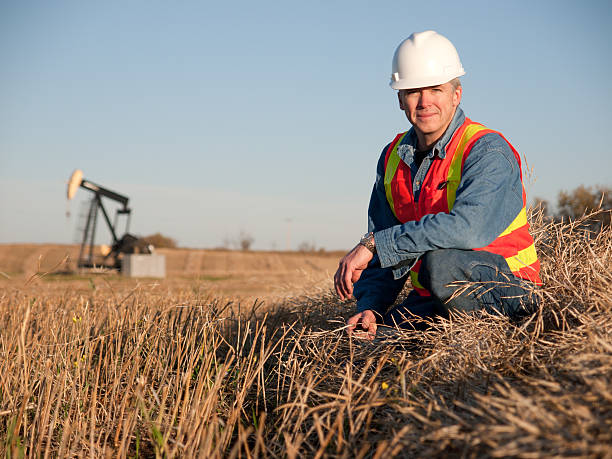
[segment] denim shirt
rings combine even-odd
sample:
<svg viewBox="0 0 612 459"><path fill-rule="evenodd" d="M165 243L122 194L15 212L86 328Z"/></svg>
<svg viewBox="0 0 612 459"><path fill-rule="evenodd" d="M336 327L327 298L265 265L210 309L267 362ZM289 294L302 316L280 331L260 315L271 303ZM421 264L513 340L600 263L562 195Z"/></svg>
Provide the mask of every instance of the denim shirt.
<svg viewBox="0 0 612 459"><path fill-rule="evenodd" d="M422 254L428 251L445 248L468 249L483 247L489 244L508 227L523 207L521 178L519 166L509 145L500 135L492 133L485 135L476 141L465 161L454 205L450 213L429 214L417 221L402 223L397 220L388 203L384 187L385 155L388 146L384 148L377 165L376 179L369 204L368 217L368 230L374 233L376 253L354 288L358 312L368 309L381 313L395 301L407 278L406 274ZM413 127L398 146L398 156L410 167L413 184L413 196L418 200L422 184L432 162L446 158L446 148L454 133L466 120L462 110L458 107L448 129L417 168L414 159L417 142L416 134Z"/></svg>

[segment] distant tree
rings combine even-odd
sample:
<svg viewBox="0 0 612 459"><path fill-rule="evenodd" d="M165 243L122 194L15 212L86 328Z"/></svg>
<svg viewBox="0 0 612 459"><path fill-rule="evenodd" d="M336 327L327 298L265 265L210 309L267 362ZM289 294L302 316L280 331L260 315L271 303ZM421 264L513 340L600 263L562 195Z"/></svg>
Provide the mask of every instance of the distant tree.
<svg viewBox="0 0 612 459"><path fill-rule="evenodd" d="M542 198L536 197L535 196L533 203L533 208L537 209L541 208L544 216L549 216L550 214L550 206L548 201Z"/></svg>
<svg viewBox="0 0 612 459"><path fill-rule="evenodd" d="M143 237L142 239L147 245L150 244L157 248L176 248L177 244L175 240L169 237L165 236L160 233L156 233L151 235Z"/></svg>
<svg viewBox="0 0 612 459"><path fill-rule="evenodd" d="M250 250L251 247L254 241L254 239L250 234L243 231L241 231L239 235L238 240L239 246L241 250L246 251Z"/></svg>
<svg viewBox="0 0 612 459"><path fill-rule="evenodd" d="M217 249L232 250L241 250L246 251L250 250L252 245L255 240L253 236L249 233L241 230L239 234L235 236L231 235L228 235L223 238L222 243Z"/></svg>
<svg viewBox="0 0 612 459"><path fill-rule="evenodd" d="M589 213L600 208L604 210L608 210L612 209L612 188L600 186L594 187L587 187L582 185L570 192L561 191L558 196L558 215L573 218L577 218L581 216L585 213Z"/></svg>
<svg viewBox="0 0 612 459"><path fill-rule="evenodd" d="M609 225L611 220L612 200L612 188L603 186L587 187L581 185L570 192L562 191L558 194L557 211L557 217L562 217L574 219L578 218L585 214L588 214L600 209L604 211L592 217L593 221L592 225L593 229L601 229L601 225Z"/></svg>
<svg viewBox="0 0 612 459"><path fill-rule="evenodd" d="M302 241L298 246L298 251L301 252L314 252L317 250L316 246L314 242Z"/></svg>

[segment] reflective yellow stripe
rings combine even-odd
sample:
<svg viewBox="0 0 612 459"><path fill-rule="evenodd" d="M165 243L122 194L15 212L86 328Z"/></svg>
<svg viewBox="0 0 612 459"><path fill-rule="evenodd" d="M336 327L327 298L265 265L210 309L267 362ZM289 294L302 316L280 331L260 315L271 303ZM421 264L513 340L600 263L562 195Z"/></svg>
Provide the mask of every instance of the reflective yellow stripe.
<svg viewBox="0 0 612 459"><path fill-rule="evenodd" d="M508 264L511 271L516 272L525 267L529 266L537 261L537 255L534 243L525 249L519 251L517 255L512 257L506 258Z"/></svg>
<svg viewBox="0 0 612 459"><path fill-rule="evenodd" d="M384 180L384 184L387 200L390 206L393 213L397 219L397 215L395 211L394 203L391 186L391 183L399 165L401 159L397 153L398 146L400 145L407 133L406 131L402 136L395 144L393 149L390 154L386 166Z"/></svg>
<svg viewBox="0 0 612 459"><path fill-rule="evenodd" d="M514 220L498 237L501 237L511 233L513 231L526 225L527 222L526 210L524 206Z"/></svg>
<svg viewBox="0 0 612 459"><path fill-rule="evenodd" d="M456 197L456 191L459 185L461 178L463 158L466 146L472 137L477 133L488 128L479 124L470 124L465 129L459 142L449 168L447 179L447 196L449 212L452 210Z"/></svg>
<svg viewBox="0 0 612 459"><path fill-rule="evenodd" d="M412 271L411 269L410 274L411 282L413 286L414 287L422 289L424 289L424 287L420 283L418 280L418 272Z"/></svg>

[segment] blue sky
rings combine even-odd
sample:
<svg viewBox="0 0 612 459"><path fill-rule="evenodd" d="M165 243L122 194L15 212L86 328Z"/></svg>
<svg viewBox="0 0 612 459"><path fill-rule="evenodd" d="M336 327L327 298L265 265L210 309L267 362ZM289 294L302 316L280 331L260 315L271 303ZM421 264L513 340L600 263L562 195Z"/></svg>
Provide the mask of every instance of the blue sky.
<svg viewBox="0 0 612 459"><path fill-rule="evenodd" d="M89 194L81 189L69 207L72 217L66 218L65 182L76 167L82 169L86 178L130 197L133 213L131 231L140 235L162 232L187 247L215 247L245 231L254 236L256 249L286 249L288 233L292 249L303 241L330 249L349 249L366 229L366 212L376 162L383 146L409 126L388 83L393 52L398 43L414 31L433 29L447 36L457 46L465 71L462 107L468 116L502 132L526 158L536 177L527 188L530 199L538 195L553 201L558 191L584 184L611 185L612 162L607 134L612 124L611 41L612 6L605 1L546 1L488 2L330 1L145 2L3 1L0 5L0 242L74 242L80 204ZM109 242L102 230L98 242Z"/></svg>

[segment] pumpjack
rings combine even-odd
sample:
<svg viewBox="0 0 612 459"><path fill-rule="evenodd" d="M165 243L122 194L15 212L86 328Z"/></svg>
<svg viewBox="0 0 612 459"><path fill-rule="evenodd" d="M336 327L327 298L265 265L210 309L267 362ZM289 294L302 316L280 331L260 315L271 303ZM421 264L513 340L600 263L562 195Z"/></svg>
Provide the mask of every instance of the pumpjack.
<svg viewBox="0 0 612 459"><path fill-rule="evenodd" d="M121 270L121 261L123 254L132 254L136 253L149 254L153 253L153 247L141 239L129 233L129 228L131 216L131 210L128 206L129 198L123 195L103 187L83 178L83 172L77 169L72 174L68 183L67 196L68 200L72 199L80 187L93 193L86 216L86 222L84 226L77 265L80 268L106 267ZM100 212L112 236L112 241L110 247L106 246L102 251L102 259L96 256L94 249L96 228ZM110 220L109 215L104 205L103 198L119 203L121 207L116 209L114 223ZM125 216L126 222L124 235L118 237L118 219Z"/></svg>

